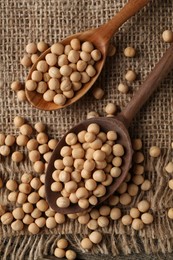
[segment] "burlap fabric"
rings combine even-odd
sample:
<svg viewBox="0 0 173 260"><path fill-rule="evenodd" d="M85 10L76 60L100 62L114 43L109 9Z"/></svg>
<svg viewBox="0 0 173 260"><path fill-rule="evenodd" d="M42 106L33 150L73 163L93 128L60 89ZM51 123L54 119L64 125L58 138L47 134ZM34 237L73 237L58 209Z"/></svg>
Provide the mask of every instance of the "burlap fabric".
<svg viewBox="0 0 173 260"><path fill-rule="evenodd" d="M26 44L31 41L37 42L43 40L51 44L71 34L93 27L97 27L113 16L127 1L97 0L17 0L0 0L0 77L6 82L0 92L0 131L7 133L17 133L12 124L14 116L19 115L26 117L32 123L41 120L49 125L49 135L59 138L72 126L86 118L87 112L94 110L99 112L103 115L103 108L109 101L114 102L122 109L129 101L144 79L169 45L162 42L161 35L164 29L172 28L173 17L172 19L173 1L169 0L163 0L153 1L137 15L128 21L114 37L111 41L117 46L117 55L108 59L101 75L97 83L105 89L106 95L102 101L95 101L90 92L77 103L70 107L59 111L49 112L40 111L33 108L27 103L19 103L16 98L16 94L10 90L10 84L13 80L18 79L23 81L27 73L20 64L19 60L23 55ZM173 71L162 83L159 89L148 103L135 118L130 128L131 136L143 138L145 157L145 174L152 182L152 188L148 193L141 192L132 202L131 206L144 197L151 200L151 207L155 218L154 223L138 233L128 227L122 226L120 222L110 223L109 227L103 229L105 235L101 244L93 248L92 253L97 254L124 255L144 252L148 254L153 253L167 253L172 252L173 244L173 223L167 218L167 209L172 206L173 194L168 188L167 182L170 177L163 169L171 157L170 143L173 138ZM65 233L73 242L74 246L80 253L80 238L88 232L87 228L74 221L50 230L45 229L38 235L32 236L26 231L18 233L12 231L10 227L0 225L0 259L36 259L45 255L52 255L60 233ZM0 158L0 175L5 181L12 177L18 180L23 172L32 170L29 162L21 163L18 167L8 159ZM126 95L118 93L117 86L128 68L133 68L138 74L138 80L132 84L130 93ZM148 148L152 145L157 145L162 148L162 157L155 161L148 157ZM128 59L123 56L123 49L129 45L135 46L138 55L133 59ZM6 189L0 189L0 202L8 205ZM124 207L123 212L127 212Z"/></svg>

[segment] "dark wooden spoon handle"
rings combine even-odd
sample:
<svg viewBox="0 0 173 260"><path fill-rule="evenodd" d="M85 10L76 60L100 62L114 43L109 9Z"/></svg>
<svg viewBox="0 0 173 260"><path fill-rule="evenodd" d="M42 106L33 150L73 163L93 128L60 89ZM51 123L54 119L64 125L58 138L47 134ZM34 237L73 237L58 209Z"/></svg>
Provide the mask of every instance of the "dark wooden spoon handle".
<svg viewBox="0 0 173 260"><path fill-rule="evenodd" d="M132 120L136 114L141 108L149 98L159 85L162 80L166 77L173 67L173 43L169 48L164 54L162 58L160 60L156 65L149 75L140 88L126 107L119 115L120 119L121 117L128 128Z"/></svg>

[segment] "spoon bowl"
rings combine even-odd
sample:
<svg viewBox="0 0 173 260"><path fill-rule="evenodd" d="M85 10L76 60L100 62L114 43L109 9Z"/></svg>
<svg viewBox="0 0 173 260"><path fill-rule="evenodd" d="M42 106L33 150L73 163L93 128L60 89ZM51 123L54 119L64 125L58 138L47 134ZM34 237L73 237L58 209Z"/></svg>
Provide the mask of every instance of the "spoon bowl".
<svg viewBox="0 0 173 260"><path fill-rule="evenodd" d="M94 46L98 49L99 49L102 55L102 57L100 61L96 62L95 67L95 68L97 72L95 76L91 78L89 82L84 85L79 91L75 92L74 98L68 99L67 98L67 102L62 106L58 105L53 102L48 102L43 99L43 95L38 93L39 92L33 91L25 90L27 99L33 106L42 110L46 110L50 111L55 110L62 108L64 108L70 105L71 105L85 95L86 93L92 86L95 82L99 76L104 65L106 59L108 47L108 45L103 45L101 39L98 37L94 42ZM94 32L98 29L92 29L94 30L90 30L83 33L78 33L73 35L66 38L62 41L61 42L64 46L70 44L71 39L78 38L81 42L88 41L93 42L93 40ZM35 70L39 61L44 59L47 54L51 52L51 48L50 48L40 55L40 56L37 60L33 65L28 75L27 80L31 79L32 72Z"/></svg>
<svg viewBox="0 0 173 260"><path fill-rule="evenodd" d="M127 129L123 123L118 118L114 117L111 118L107 117L102 117L89 119L80 123L71 129L69 131L60 141L53 153L50 160L47 170L45 185L47 197L48 202L51 208L60 213L67 214L72 213L70 212L76 213L85 210L81 208L77 204L73 204L68 208L60 208L56 205L56 201L58 197L60 197L61 193L53 192L51 189L51 185L54 181L52 177L52 174L55 169L54 162L57 158L61 159L60 151L62 147L66 145L65 139L67 134L72 132L76 134L82 130L86 130L89 124L93 123L97 123L100 127L101 131L106 132L113 130L118 134L118 143L123 145L125 150L125 154L123 157L123 163L121 168L122 172L120 176L114 180L112 185L106 187L106 194L102 197L98 198L98 204L99 204L108 198L112 194L112 190L116 190L124 180L126 177L129 169L131 165L132 155L133 154L132 150L130 137L128 133ZM90 205L90 207L86 210L88 210L95 206Z"/></svg>
<svg viewBox="0 0 173 260"><path fill-rule="evenodd" d="M26 88L26 96L29 102L36 108L43 110L48 110L48 111L60 109L71 105L85 95L87 91L91 88L99 76L101 72L105 62L109 46L110 40L114 34L121 26L123 24L131 17L147 4L151 0L129 0L127 4L109 21L101 26L95 29L93 29L83 32L72 35L66 38L60 42L64 45L70 44L70 41L75 38L79 39L81 42L88 41L92 42L95 47L101 52L102 56L101 60L95 63L94 67L95 67L97 74L93 77L92 77L88 83L84 84L80 90L76 92L73 98L67 100L67 102L62 106L58 105L53 102L48 102L43 99L43 96L35 91L28 91ZM45 52L41 54L37 61L33 64L26 80L30 80L32 72L36 69L37 64L40 60L44 59L47 54L51 52L50 48L45 51Z"/></svg>
<svg viewBox="0 0 173 260"><path fill-rule="evenodd" d="M118 178L114 179L111 185L106 187L107 192L105 196L99 198L98 204L102 202L107 199L110 195L114 193L126 177L131 165L133 152L129 134L128 132L128 128L133 118L136 114L149 98L157 87L158 87L162 79L167 76L168 72L173 68L173 43L169 49L165 52L163 56L152 71L126 107L120 114L115 117L98 118L94 118L84 121L77 125L68 132L60 141L54 151L51 157L46 173L45 185L46 195L47 200L51 208L58 212L65 214L75 213L80 212L85 210L81 208L76 204L72 204L67 208L60 208L56 205L56 201L60 194L61 193L53 192L51 190L51 185L53 181L52 174L54 170L54 161L61 158L60 153L61 148L66 145L65 140L66 135L71 132L78 133L81 131L86 129L88 125L92 123L96 123L100 125L101 131L106 132L110 130L116 131L118 135L118 143L122 144L125 149L125 153L123 157L123 163L121 167L122 171L121 175ZM91 209L94 206L90 206L87 210Z"/></svg>

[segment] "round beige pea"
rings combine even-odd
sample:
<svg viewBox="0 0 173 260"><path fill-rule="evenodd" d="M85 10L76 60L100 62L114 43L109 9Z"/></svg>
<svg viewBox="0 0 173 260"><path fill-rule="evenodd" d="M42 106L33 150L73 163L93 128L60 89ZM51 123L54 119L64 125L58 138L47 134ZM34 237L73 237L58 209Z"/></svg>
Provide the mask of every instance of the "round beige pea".
<svg viewBox="0 0 173 260"><path fill-rule="evenodd" d="M77 183L74 181L68 181L70 182L66 182L64 188L65 186L65 190L69 193L72 193L76 191L78 186L77 187Z"/></svg>
<svg viewBox="0 0 173 260"><path fill-rule="evenodd" d="M71 50L68 55L68 60L73 63L77 63L79 59L80 55L78 51L74 50Z"/></svg>
<svg viewBox="0 0 173 260"><path fill-rule="evenodd" d="M59 239L57 242L57 247L61 249L66 249L68 246L68 241L65 239Z"/></svg>
<svg viewBox="0 0 173 260"><path fill-rule="evenodd" d="M77 143L77 135L74 133L71 133L67 134L67 135L65 139L66 143L69 145L73 145Z"/></svg>
<svg viewBox="0 0 173 260"><path fill-rule="evenodd" d="M67 250L65 254L65 255L68 260L72 260L76 259L77 255L75 251L71 250Z"/></svg>
<svg viewBox="0 0 173 260"><path fill-rule="evenodd" d="M38 84L36 90L38 93L43 94L47 91L48 87L47 83L43 81L42 81L38 82Z"/></svg>
<svg viewBox="0 0 173 260"><path fill-rule="evenodd" d="M132 178L133 183L137 185L139 185L143 184L144 180L145 181L143 176L141 175L134 175Z"/></svg>
<svg viewBox="0 0 173 260"><path fill-rule="evenodd" d="M102 238L102 234L98 231L93 231L89 236L90 241L95 244L99 244L101 242Z"/></svg>
<svg viewBox="0 0 173 260"><path fill-rule="evenodd" d="M29 223L28 230L30 233L35 235L39 233L40 230L36 223L31 223L30 225Z"/></svg>
<svg viewBox="0 0 173 260"><path fill-rule="evenodd" d="M43 73L47 72L49 67L46 61L45 60L41 60L37 63L37 67L36 65L37 70Z"/></svg>
<svg viewBox="0 0 173 260"><path fill-rule="evenodd" d="M61 82L60 87L61 90L63 91L67 91L71 90L72 86L72 84L70 80L69 79L68 77L67 79L65 79Z"/></svg>
<svg viewBox="0 0 173 260"><path fill-rule="evenodd" d="M77 63L77 70L80 72L86 71L85 70L87 66L87 62L83 60L79 60Z"/></svg>
<svg viewBox="0 0 173 260"><path fill-rule="evenodd" d="M19 90L17 93L17 98L19 102L22 102L27 100L26 95L24 90Z"/></svg>
<svg viewBox="0 0 173 260"><path fill-rule="evenodd" d="M95 195L97 197L101 197L105 195L106 193L106 189L104 185L100 184L99 184L95 190L93 191L93 195Z"/></svg>
<svg viewBox="0 0 173 260"><path fill-rule="evenodd" d="M31 79L34 81L39 82L41 81L43 76L42 74L43 73L37 70L36 70L34 71L33 71L31 75Z"/></svg>
<svg viewBox="0 0 173 260"><path fill-rule="evenodd" d="M33 178L32 179L30 183L31 187L36 190L37 190L41 187L42 183L39 178L35 177Z"/></svg>
<svg viewBox="0 0 173 260"><path fill-rule="evenodd" d="M173 32L170 30L166 30L162 33L162 37L164 42L169 43L173 42Z"/></svg>
<svg viewBox="0 0 173 260"><path fill-rule="evenodd" d="M90 218L90 216L88 212L87 214L79 216L78 218L78 222L83 225L85 225L89 222Z"/></svg>
<svg viewBox="0 0 173 260"><path fill-rule="evenodd" d="M81 50L80 55L81 60L86 61L84 62L89 62L91 59L91 54L84 51L82 51Z"/></svg>
<svg viewBox="0 0 173 260"><path fill-rule="evenodd" d="M141 190L146 191L150 190L151 186L151 182L149 180L145 180L142 184L141 186Z"/></svg>
<svg viewBox="0 0 173 260"><path fill-rule="evenodd" d="M95 87L93 91L92 92L93 95L95 99L99 100L102 99L105 93L103 89L99 87Z"/></svg>
<svg viewBox="0 0 173 260"><path fill-rule="evenodd" d="M124 50L124 55L127 57L131 58L135 56L136 54L136 52L134 48L129 46L130 47L126 47Z"/></svg>
<svg viewBox="0 0 173 260"><path fill-rule="evenodd" d="M30 183L30 181L31 181L33 177L32 174L28 173L24 173L21 177L21 182L24 183Z"/></svg>
<svg viewBox="0 0 173 260"><path fill-rule="evenodd" d="M48 89L43 95L43 99L48 102L52 102L56 94L54 90Z"/></svg>
<svg viewBox="0 0 173 260"><path fill-rule="evenodd" d="M22 85L21 82L17 81L14 81L13 83L12 81L11 88L13 91L18 91L22 89Z"/></svg>
<svg viewBox="0 0 173 260"><path fill-rule="evenodd" d="M27 201L27 194L25 194L21 192L19 192L17 198L17 203L22 205L24 203Z"/></svg>
<svg viewBox="0 0 173 260"><path fill-rule="evenodd" d="M66 208L70 206L70 202L69 198L61 197L59 197L56 201L57 206L61 208Z"/></svg>
<svg viewBox="0 0 173 260"><path fill-rule="evenodd" d="M152 146L149 151L150 156L155 158L159 157L161 153L161 149L160 148L156 146Z"/></svg>
<svg viewBox="0 0 173 260"><path fill-rule="evenodd" d="M30 136L32 134L33 130L31 126L27 124L25 124L21 126L20 128L20 132L23 136L24 135Z"/></svg>
<svg viewBox="0 0 173 260"><path fill-rule="evenodd" d="M11 212L7 212L1 216L1 221L3 225L7 225L11 224L13 220L13 216Z"/></svg>
<svg viewBox="0 0 173 260"><path fill-rule="evenodd" d="M8 200L11 202L16 202L18 197L18 192L16 191L12 191L14 192L10 192L8 195Z"/></svg>
<svg viewBox="0 0 173 260"><path fill-rule="evenodd" d="M25 135L20 135L18 136L17 136L16 140L16 144L19 146L26 146L29 140L29 138Z"/></svg>
<svg viewBox="0 0 173 260"><path fill-rule="evenodd" d="M17 163L21 162L24 158L24 157L23 153L19 151L14 151L16 152L13 152L11 157L12 161Z"/></svg>
<svg viewBox="0 0 173 260"><path fill-rule="evenodd" d="M18 185L16 181L14 180L8 180L6 183L6 188L10 191L16 191L18 187Z"/></svg>
<svg viewBox="0 0 173 260"><path fill-rule="evenodd" d="M173 190L173 179L171 179L170 181L169 179L168 185L171 190Z"/></svg>
<svg viewBox="0 0 173 260"><path fill-rule="evenodd" d="M23 219L25 214L22 208L15 208L12 212L13 217L16 219Z"/></svg>
<svg viewBox="0 0 173 260"><path fill-rule="evenodd" d="M66 99L65 95L61 94L56 94L53 98L54 103L60 106L62 106L66 103Z"/></svg>
<svg viewBox="0 0 173 260"><path fill-rule="evenodd" d="M139 230L143 229L144 225L144 224L141 219L137 218L135 219L133 219L132 224L132 228L138 231Z"/></svg>
<svg viewBox="0 0 173 260"><path fill-rule="evenodd" d="M136 81L135 80L137 76L137 75L134 71L130 70L126 72L128 73L125 74L125 79L130 82Z"/></svg>
<svg viewBox="0 0 173 260"><path fill-rule="evenodd" d="M61 67L64 65L68 65L69 64L68 57L67 55L63 54L59 56L58 57L58 66Z"/></svg>
<svg viewBox="0 0 173 260"><path fill-rule="evenodd" d="M45 57L45 59L48 65L51 66L55 66L57 64L58 60L58 59L57 55L52 53L48 53Z"/></svg>
<svg viewBox="0 0 173 260"><path fill-rule="evenodd" d="M123 193L125 194L121 194L120 197L120 203L123 205L129 205L130 204L132 200L131 196L127 193Z"/></svg>
<svg viewBox="0 0 173 260"><path fill-rule="evenodd" d="M106 179L106 175L104 171L102 170L97 170L93 172L93 176L92 176L95 181L98 182L104 182Z"/></svg>
<svg viewBox="0 0 173 260"><path fill-rule="evenodd" d="M41 144L46 144L48 142L48 138L47 134L43 133L45 132L40 132L39 134L38 132L37 139L38 143Z"/></svg>
<svg viewBox="0 0 173 260"><path fill-rule="evenodd" d="M5 145L10 146L11 146L15 143L16 139L15 136L11 135L7 135L5 139Z"/></svg>
<svg viewBox="0 0 173 260"><path fill-rule="evenodd" d="M36 150L32 150L34 151L30 151L29 154L29 158L31 162L35 162L40 160L40 153Z"/></svg>
<svg viewBox="0 0 173 260"><path fill-rule="evenodd" d="M79 39L75 38L71 40L70 43L71 46L73 50L79 51L81 47L81 44Z"/></svg>
<svg viewBox="0 0 173 260"><path fill-rule="evenodd" d="M83 187L81 187L76 190L76 195L78 199L87 199L89 195L89 193L87 189Z"/></svg>
<svg viewBox="0 0 173 260"><path fill-rule="evenodd" d="M19 191L25 194L29 194L31 192L31 188L30 184L25 183L21 183L19 186Z"/></svg>
<svg viewBox="0 0 173 260"><path fill-rule="evenodd" d="M36 43L32 42L28 44L27 44L26 48L26 52L29 54L33 54L37 52L37 47Z"/></svg>
<svg viewBox="0 0 173 260"><path fill-rule="evenodd" d="M33 204L32 204L28 202L27 202L23 204L22 207L23 211L28 214L32 212L34 208Z"/></svg>
<svg viewBox="0 0 173 260"><path fill-rule="evenodd" d="M135 219L135 218L139 218L140 214L140 210L139 212L138 208L131 208L130 211L130 216Z"/></svg>
<svg viewBox="0 0 173 260"><path fill-rule="evenodd" d="M45 42L43 41L41 41L37 43L37 48L39 52L43 52L48 49L49 45Z"/></svg>
<svg viewBox="0 0 173 260"><path fill-rule="evenodd" d="M111 168L110 173L113 178L116 178L120 176L121 174L121 168L117 167L112 167L112 170Z"/></svg>
<svg viewBox="0 0 173 260"><path fill-rule="evenodd" d="M127 184L126 182L122 182L118 188L117 191L119 194L124 194L127 190L128 185Z"/></svg>
<svg viewBox="0 0 173 260"><path fill-rule="evenodd" d="M92 43L88 41L84 41L86 42L82 43L81 47L82 51L84 51L88 53L91 53L94 49L94 47Z"/></svg>
<svg viewBox="0 0 173 260"><path fill-rule="evenodd" d="M112 165L116 167L120 167L122 164L122 158L117 156L118 157L114 157L112 161Z"/></svg>
<svg viewBox="0 0 173 260"><path fill-rule="evenodd" d="M96 150L93 154L93 159L96 161L104 161L106 157L106 155L104 151L100 150Z"/></svg>
<svg viewBox="0 0 173 260"><path fill-rule="evenodd" d="M129 183L127 190L129 195L132 196L136 196L139 190L139 187L135 184L131 183L130 185Z"/></svg>
<svg viewBox="0 0 173 260"><path fill-rule="evenodd" d="M152 223L154 219L152 215L153 214L147 213L145 213L141 215L141 219L144 224L151 224Z"/></svg>
<svg viewBox="0 0 173 260"><path fill-rule="evenodd" d="M55 90L55 91L59 90L60 86L60 84L59 79L55 78L51 78L48 83L48 84L50 90Z"/></svg>
<svg viewBox="0 0 173 260"><path fill-rule="evenodd" d="M139 211L143 213L149 210L150 206L150 204L147 200L144 200L140 201L137 205L137 209L138 207Z"/></svg>
<svg viewBox="0 0 173 260"><path fill-rule="evenodd" d="M102 55L100 51L96 49L91 52L91 56L94 61L99 61L100 60Z"/></svg>
<svg viewBox="0 0 173 260"><path fill-rule="evenodd" d="M34 219L28 214L26 214L23 219L24 220L22 220L24 224L29 225L34 222Z"/></svg>
<svg viewBox="0 0 173 260"><path fill-rule="evenodd" d="M109 221L108 217L102 216L100 216L97 221L99 226L103 228L108 226L109 225Z"/></svg>
<svg viewBox="0 0 173 260"><path fill-rule="evenodd" d="M31 193L28 195L28 202L32 203L30 204L35 204L39 201L40 197L38 193L39 192L35 192L35 191Z"/></svg>
<svg viewBox="0 0 173 260"><path fill-rule="evenodd" d="M116 220L120 219L121 215L121 210L118 208L115 207L111 209L110 213L110 217L112 220Z"/></svg>
<svg viewBox="0 0 173 260"><path fill-rule="evenodd" d="M65 252L66 254L65 250L64 250L60 248L56 248L54 251L54 255L58 258L64 258L65 256Z"/></svg>
<svg viewBox="0 0 173 260"><path fill-rule="evenodd" d="M90 81L90 78L88 74L84 71L85 72L81 72L81 81L80 79L81 83L83 83L84 84Z"/></svg>
<svg viewBox="0 0 173 260"><path fill-rule="evenodd" d="M62 76L70 76L72 72L72 68L68 65L64 65L60 68L60 72Z"/></svg>
<svg viewBox="0 0 173 260"><path fill-rule="evenodd" d="M48 142L48 147L52 150L54 150L56 147L58 143L58 140L56 139L50 139Z"/></svg>
<svg viewBox="0 0 173 260"><path fill-rule="evenodd" d="M111 141L113 141L117 140L117 133L114 131L108 131L107 134L107 139Z"/></svg>
<svg viewBox="0 0 173 260"><path fill-rule="evenodd" d="M141 148L142 150L142 143L141 139L137 138L138 139L133 139L132 142L132 148L136 151L140 150Z"/></svg>
<svg viewBox="0 0 173 260"><path fill-rule="evenodd" d="M36 150L38 146L39 145L37 140L35 139L30 139L27 144L27 148L29 151Z"/></svg>
<svg viewBox="0 0 173 260"><path fill-rule="evenodd" d="M32 65L32 61L30 56L26 54L25 54L20 61L21 65L22 65L27 68L31 66Z"/></svg>
<svg viewBox="0 0 173 260"><path fill-rule="evenodd" d="M116 113L117 109L116 105L113 103L108 103L105 108L105 112L108 114L113 115Z"/></svg>
<svg viewBox="0 0 173 260"><path fill-rule="evenodd" d="M15 231L19 231L23 230L24 226L23 222L21 220L17 220L13 222L12 221L11 228Z"/></svg>
<svg viewBox="0 0 173 260"><path fill-rule="evenodd" d="M129 89L128 85L124 83L120 83L117 88L118 88L118 90L120 93L127 94L129 90Z"/></svg>
<svg viewBox="0 0 173 260"><path fill-rule="evenodd" d="M48 217L46 220L46 226L48 229L52 229L56 227L57 225L57 224L54 217Z"/></svg>
<svg viewBox="0 0 173 260"><path fill-rule="evenodd" d="M120 157L124 155L125 151L124 152L124 147L120 144L115 144L113 147L113 153L115 156L119 156Z"/></svg>
<svg viewBox="0 0 173 260"><path fill-rule="evenodd" d="M42 199L40 200L36 203L36 206L41 212L45 212L48 208L49 207L47 201Z"/></svg>
<svg viewBox="0 0 173 260"><path fill-rule="evenodd" d="M96 196L92 195L93 196L90 196L88 200L90 204L94 206L98 204L98 200Z"/></svg>
<svg viewBox="0 0 173 260"><path fill-rule="evenodd" d="M43 228L46 224L46 219L43 217L41 217L35 220L35 224L40 228Z"/></svg>
<svg viewBox="0 0 173 260"><path fill-rule="evenodd" d="M124 215L121 220L122 224L126 226L131 225L133 220L132 221L132 217L129 215Z"/></svg>
<svg viewBox="0 0 173 260"><path fill-rule="evenodd" d="M87 209L89 207L89 203L88 199L79 199L78 202L79 207L83 209Z"/></svg>
<svg viewBox="0 0 173 260"><path fill-rule="evenodd" d="M80 81L81 77L81 74L79 72L75 71L76 72L72 72L71 76L70 74L70 79L72 82L76 82Z"/></svg>
<svg viewBox="0 0 173 260"><path fill-rule="evenodd" d="M52 45L51 48L51 52L57 55L62 55L64 51L64 45L60 43L56 43Z"/></svg>
<svg viewBox="0 0 173 260"><path fill-rule="evenodd" d="M90 76L88 77L94 77L96 74L97 73L95 68L91 65L88 65L86 69L86 73Z"/></svg>
<svg viewBox="0 0 173 260"><path fill-rule="evenodd" d="M84 249L90 250L93 246L93 244L89 238L85 238L81 240L83 241L80 242L81 247Z"/></svg>

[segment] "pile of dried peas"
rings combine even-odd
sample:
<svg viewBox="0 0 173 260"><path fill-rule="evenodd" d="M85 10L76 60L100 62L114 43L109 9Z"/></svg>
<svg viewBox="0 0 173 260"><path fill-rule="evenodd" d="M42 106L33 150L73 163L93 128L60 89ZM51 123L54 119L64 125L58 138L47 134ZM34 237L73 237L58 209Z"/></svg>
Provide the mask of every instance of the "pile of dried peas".
<svg viewBox="0 0 173 260"><path fill-rule="evenodd" d="M35 173L24 173L19 183L14 180L8 180L5 187L9 190L8 199L13 205L15 209L11 212L4 206L0 204L0 214L2 224L6 225L11 224L11 228L15 231L19 231L23 229L25 224L30 232L36 234L45 226L48 228L54 228L57 224L61 224L65 222L66 218L75 219L81 224L87 225L88 229L93 231L89 236L81 239L81 247L88 250L92 248L94 244L100 243L102 239L102 234L96 229L99 227L105 227L109 225L110 218L115 221L120 220L125 225L131 225L133 229L138 230L142 229L145 225L153 222L153 215L148 211L150 208L150 203L146 200L139 201L136 207L130 209L129 213L123 216L119 205L129 205L133 197L137 195L140 189L147 192L151 187L151 182L143 178L144 168L142 164L144 160L144 156L141 151L142 147L142 143L140 139L133 140L133 148L135 152L133 160L134 164L132 170L134 177L129 173L126 179L121 185L116 193L109 198L106 205L100 205L99 209L92 209L91 211L77 214L69 214L65 217L63 214L55 213L48 205L45 198L44 182L46 165L49 161L51 154L57 143L56 139L49 140L45 132L45 126L40 122L34 126L38 133L36 138L31 138L33 131L32 127L28 124L24 124L24 119L20 117L16 117L14 121L15 126L20 128L20 132L19 136L15 137L11 135L0 134L0 155L4 157L11 155L11 158L15 163L20 163L24 158L22 151L15 151L11 154L11 151L15 143L20 147L26 145L29 152L29 158L33 164ZM49 46L43 42L39 42L36 46L33 42L26 47L26 53L20 63L26 67L30 67L38 58L40 54L46 50ZM60 257L66 256L67 259L76 259L76 254L72 249L65 252L68 242L64 239L57 241L57 247L55 250L55 256ZM19 101L26 101L25 93L22 84L18 81L14 81L11 86L12 90L16 91ZM162 35L164 42L173 42L173 33L169 30L165 30ZM109 103L105 109L107 116L113 116L116 111L116 105ZM150 156L155 157L159 157L161 152L160 147L152 146L149 152ZM94 98L100 99L104 96L104 92L100 87L96 87L93 92ZM130 70L126 73L125 78L129 83L136 79L136 73ZM135 56L135 49L131 47L127 47L124 51L125 56L131 58ZM118 90L122 93L127 93L129 88L127 83L119 83ZM173 163L169 162L166 166L165 169L168 174L173 174ZM100 116L97 112L91 111L86 118L91 118ZM173 208L168 209L168 217L173 220ZM110 56L114 55L116 51L115 47L111 47L109 52ZM173 180L169 179L169 188L173 190ZM0 179L0 188L4 188L4 180Z"/></svg>
<svg viewBox="0 0 173 260"><path fill-rule="evenodd" d="M126 179L121 185L115 194L110 197L106 202L98 207L93 209L89 212L86 211L82 213L64 215L56 212L49 207L45 197L44 180L45 182L45 169L50 157L49 155L46 162L44 154L51 154L51 153L57 143L56 139L49 139L45 132L46 126L40 122L36 123L34 127L26 123L24 119L18 116L14 121L15 127L19 128L20 132L19 136L23 135L28 138L27 142L23 142L28 151L28 155L24 156L29 158L33 164L34 169L34 173L23 173L19 182L12 180L6 180L6 187L9 191L8 198L14 209L10 212L9 209L2 205L0 207L1 221L3 225L11 225L12 230L16 231L20 231L27 227L29 232L36 235L44 227L51 229L66 222L67 217L72 221L75 219L81 224L86 226L91 232L88 237L84 237L81 241L81 248L90 250L94 245L99 244L102 240L102 236L101 229L108 226L111 221L121 221L125 226L130 224L133 229L138 230L153 222L153 217L150 211L150 204L147 200L143 200L137 203L135 207L127 206L131 204L132 200L138 193L139 189L146 191L150 189L151 185L150 181L144 179L144 168L143 164L144 160L144 156L141 150L142 148L142 143L140 139L133 140L133 148L135 151L133 159L133 169L132 167L133 176L129 173ZM115 113L117 107L110 102L105 110L111 113ZM130 207L129 213L123 214L121 209L124 207ZM64 255L64 251L58 249L54 250L57 257L60 253ZM41 163L41 167L38 168L34 166L37 162ZM5 185L4 181L0 180L0 188ZM69 254L76 255L72 251L65 254L67 258ZM33 157L39 159L39 161L33 161ZM20 163L18 160L13 163ZM14 139L18 141L18 136ZM36 132L36 136L34 132L34 128ZM33 153L37 154L34 157Z"/></svg>

